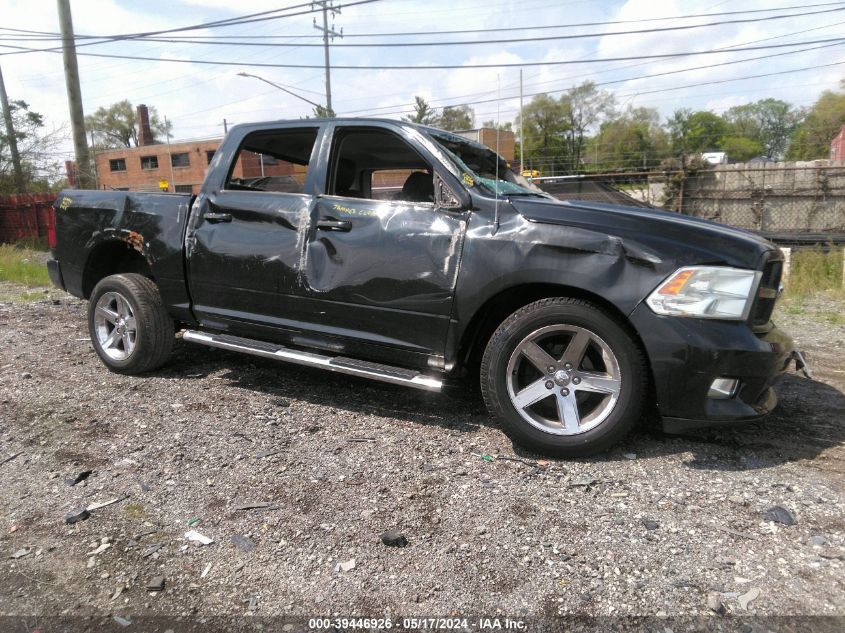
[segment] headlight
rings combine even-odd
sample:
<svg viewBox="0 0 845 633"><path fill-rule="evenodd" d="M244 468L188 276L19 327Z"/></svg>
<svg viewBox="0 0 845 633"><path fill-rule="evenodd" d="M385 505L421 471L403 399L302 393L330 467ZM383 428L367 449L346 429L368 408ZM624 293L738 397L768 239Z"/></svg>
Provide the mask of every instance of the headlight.
<svg viewBox="0 0 845 633"><path fill-rule="evenodd" d="M724 267L702 266L680 268L665 281L648 297L647 303L656 314L704 318L739 320L747 319L752 305L755 291L762 273L757 271Z"/></svg>

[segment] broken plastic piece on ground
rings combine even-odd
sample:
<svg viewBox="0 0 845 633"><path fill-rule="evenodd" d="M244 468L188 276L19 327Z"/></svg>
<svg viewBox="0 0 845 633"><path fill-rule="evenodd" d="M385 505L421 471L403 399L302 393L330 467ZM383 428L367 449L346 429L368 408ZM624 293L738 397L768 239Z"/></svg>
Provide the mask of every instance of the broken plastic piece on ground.
<svg viewBox="0 0 845 633"><path fill-rule="evenodd" d="M570 482L569 487L589 487L599 482L593 477L588 475L584 475Z"/></svg>
<svg viewBox="0 0 845 633"><path fill-rule="evenodd" d="M159 592L164 590L165 584L165 578L162 576L153 577L146 585L145 588L148 592Z"/></svg>
<svg viewBox="0 0 845 633"><path fill-rule="evenodd" d="M189 530L191 531L186 532L184 536L186 539L192 542L197 542L203 545L208 545L213 544L214 540L194 530Z"/></svg>
<svg viewBox="0 0 845 633"><path fill-rule="evenodd" d="M798 349L794 349L792 353L792 358L795 362L796 371L802 371L806 378L813 379L813 374L802 352Z"/></svg>
<svg viewBox="0 0 845 633"><path fill-rule="evenodd" d="M71 487L87 479L94 471L88 470L79 472L75 477L66 479L66 483Z"/></svg>
<svg viewBox="0 0 845 633"><path fill-rule="evenodd" d="M269 502L242 502L234 505L234 510L241 510L264 509L270 509L276 507L278 507Z"/></svg>
<svg viewBox="0 0 845 633"><path fill-rule="evenodd" d="M356 562L354 558L348 561L342 562L337 563L335 567L335 572L341 571L346 572L350 571L355 568Z"/></svg>
<svg viewBox="0 0 845 633"><path fill-rule="evenodd" d="M748 604L752 601L759 597L761 591L757 588L751 588L746 594L740 595L737 599L740 607L744 610L748 610Z"/></svg>
<svg viewBox="0 0 845 633"><path fill-rule="evenodd" d="M90 512L95 510L100 509L119 502L129 498L130 494L124 494L123 496L114 498L110 500L103 502L97 503L87 506L86 510Z"/></svg>
<svg viewBox="0 0 845 633"><path fill-rule="evenodd" d="M80 508L69 513L65 515L64 520L66 524L73 524L88 519L90 516L90 512L85 508Z"/></svg>
<svg viewBox="0 0 845 633"><path fill-rule="evenodd" d="M792 513L780 506L773 506L765 511L763 514L763 519L767 521L771 521L783 524L788 526L795 525L796 521Z"/></svg>
<svg viewBox="0 0 845 633"><path fill-rule="evenodd" d="M2 465L13 460L20 455L24 453L22 451L20 452L14 453L14 454L0 461L0 465Z"/></svg>
<svg viewBox="0 0 845 633"><path fill-rule="evenodd" d="M380 538L384 545L394 547L404 547L408 545L407 538L399 530L388 530L381 534Z"/></svg>

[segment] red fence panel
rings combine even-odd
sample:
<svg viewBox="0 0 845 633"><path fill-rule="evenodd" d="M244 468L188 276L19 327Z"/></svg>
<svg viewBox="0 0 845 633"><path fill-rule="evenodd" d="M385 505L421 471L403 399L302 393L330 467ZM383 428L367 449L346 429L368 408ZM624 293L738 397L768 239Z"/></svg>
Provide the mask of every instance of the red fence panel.
<svg viewBox="0 0 845 633"><path fill-rule="evenodd" d="M54 218L52 206L56 198L56 194L48 193L18 194L6 196L0 196L0 243L12 243L29 238L49 238L54 229Z"/></svg>

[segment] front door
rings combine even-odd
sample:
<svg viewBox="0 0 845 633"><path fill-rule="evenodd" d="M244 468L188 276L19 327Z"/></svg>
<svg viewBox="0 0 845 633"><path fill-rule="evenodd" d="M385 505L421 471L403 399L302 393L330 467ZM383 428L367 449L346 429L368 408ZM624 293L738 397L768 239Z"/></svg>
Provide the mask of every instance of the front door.
<svg viewBox="0 0 845 633"><path fill-rule="evenodd" d="M466 213L438 208L434 202L433 165L398 134L383 127L337 127L333 136L324 194L318 196L312 209L306 246L304 298L311 302L313 317L323 329L370 344L402 349L428 356L442 356L445 344L466 224Z"/></svg>

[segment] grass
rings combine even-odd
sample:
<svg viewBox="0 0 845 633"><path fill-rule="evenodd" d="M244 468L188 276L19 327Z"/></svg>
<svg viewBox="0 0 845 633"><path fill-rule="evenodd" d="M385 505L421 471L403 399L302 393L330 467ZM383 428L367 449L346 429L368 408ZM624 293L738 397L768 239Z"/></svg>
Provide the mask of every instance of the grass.
<svg viewBox="0 0 845 633"><path fill-rule="evenodd" d="M143 505L138 503L131 503L124 506L124 511L130 518L139 519L147 517L149 515Z"/></svg>
<svg viewBox="0 0 845 633"><path fill-rule="evenodd" d="M825 293L836 296L843 296L843 252L841 247L836 247L826 252L821 249L793 250L791 258L791 270L789 278L785 284L787 297L791 299L800 299L804 297L820 293Z"/></svg>
<svg viewBox="0 0 845 633"><path fill-rule="evenodd" d="M14 282L29 287L41 287L51 285L46 266L42 263L43 259L39 253L30 249L14 245L2 244L0 248L0 281Z"/></svg>

